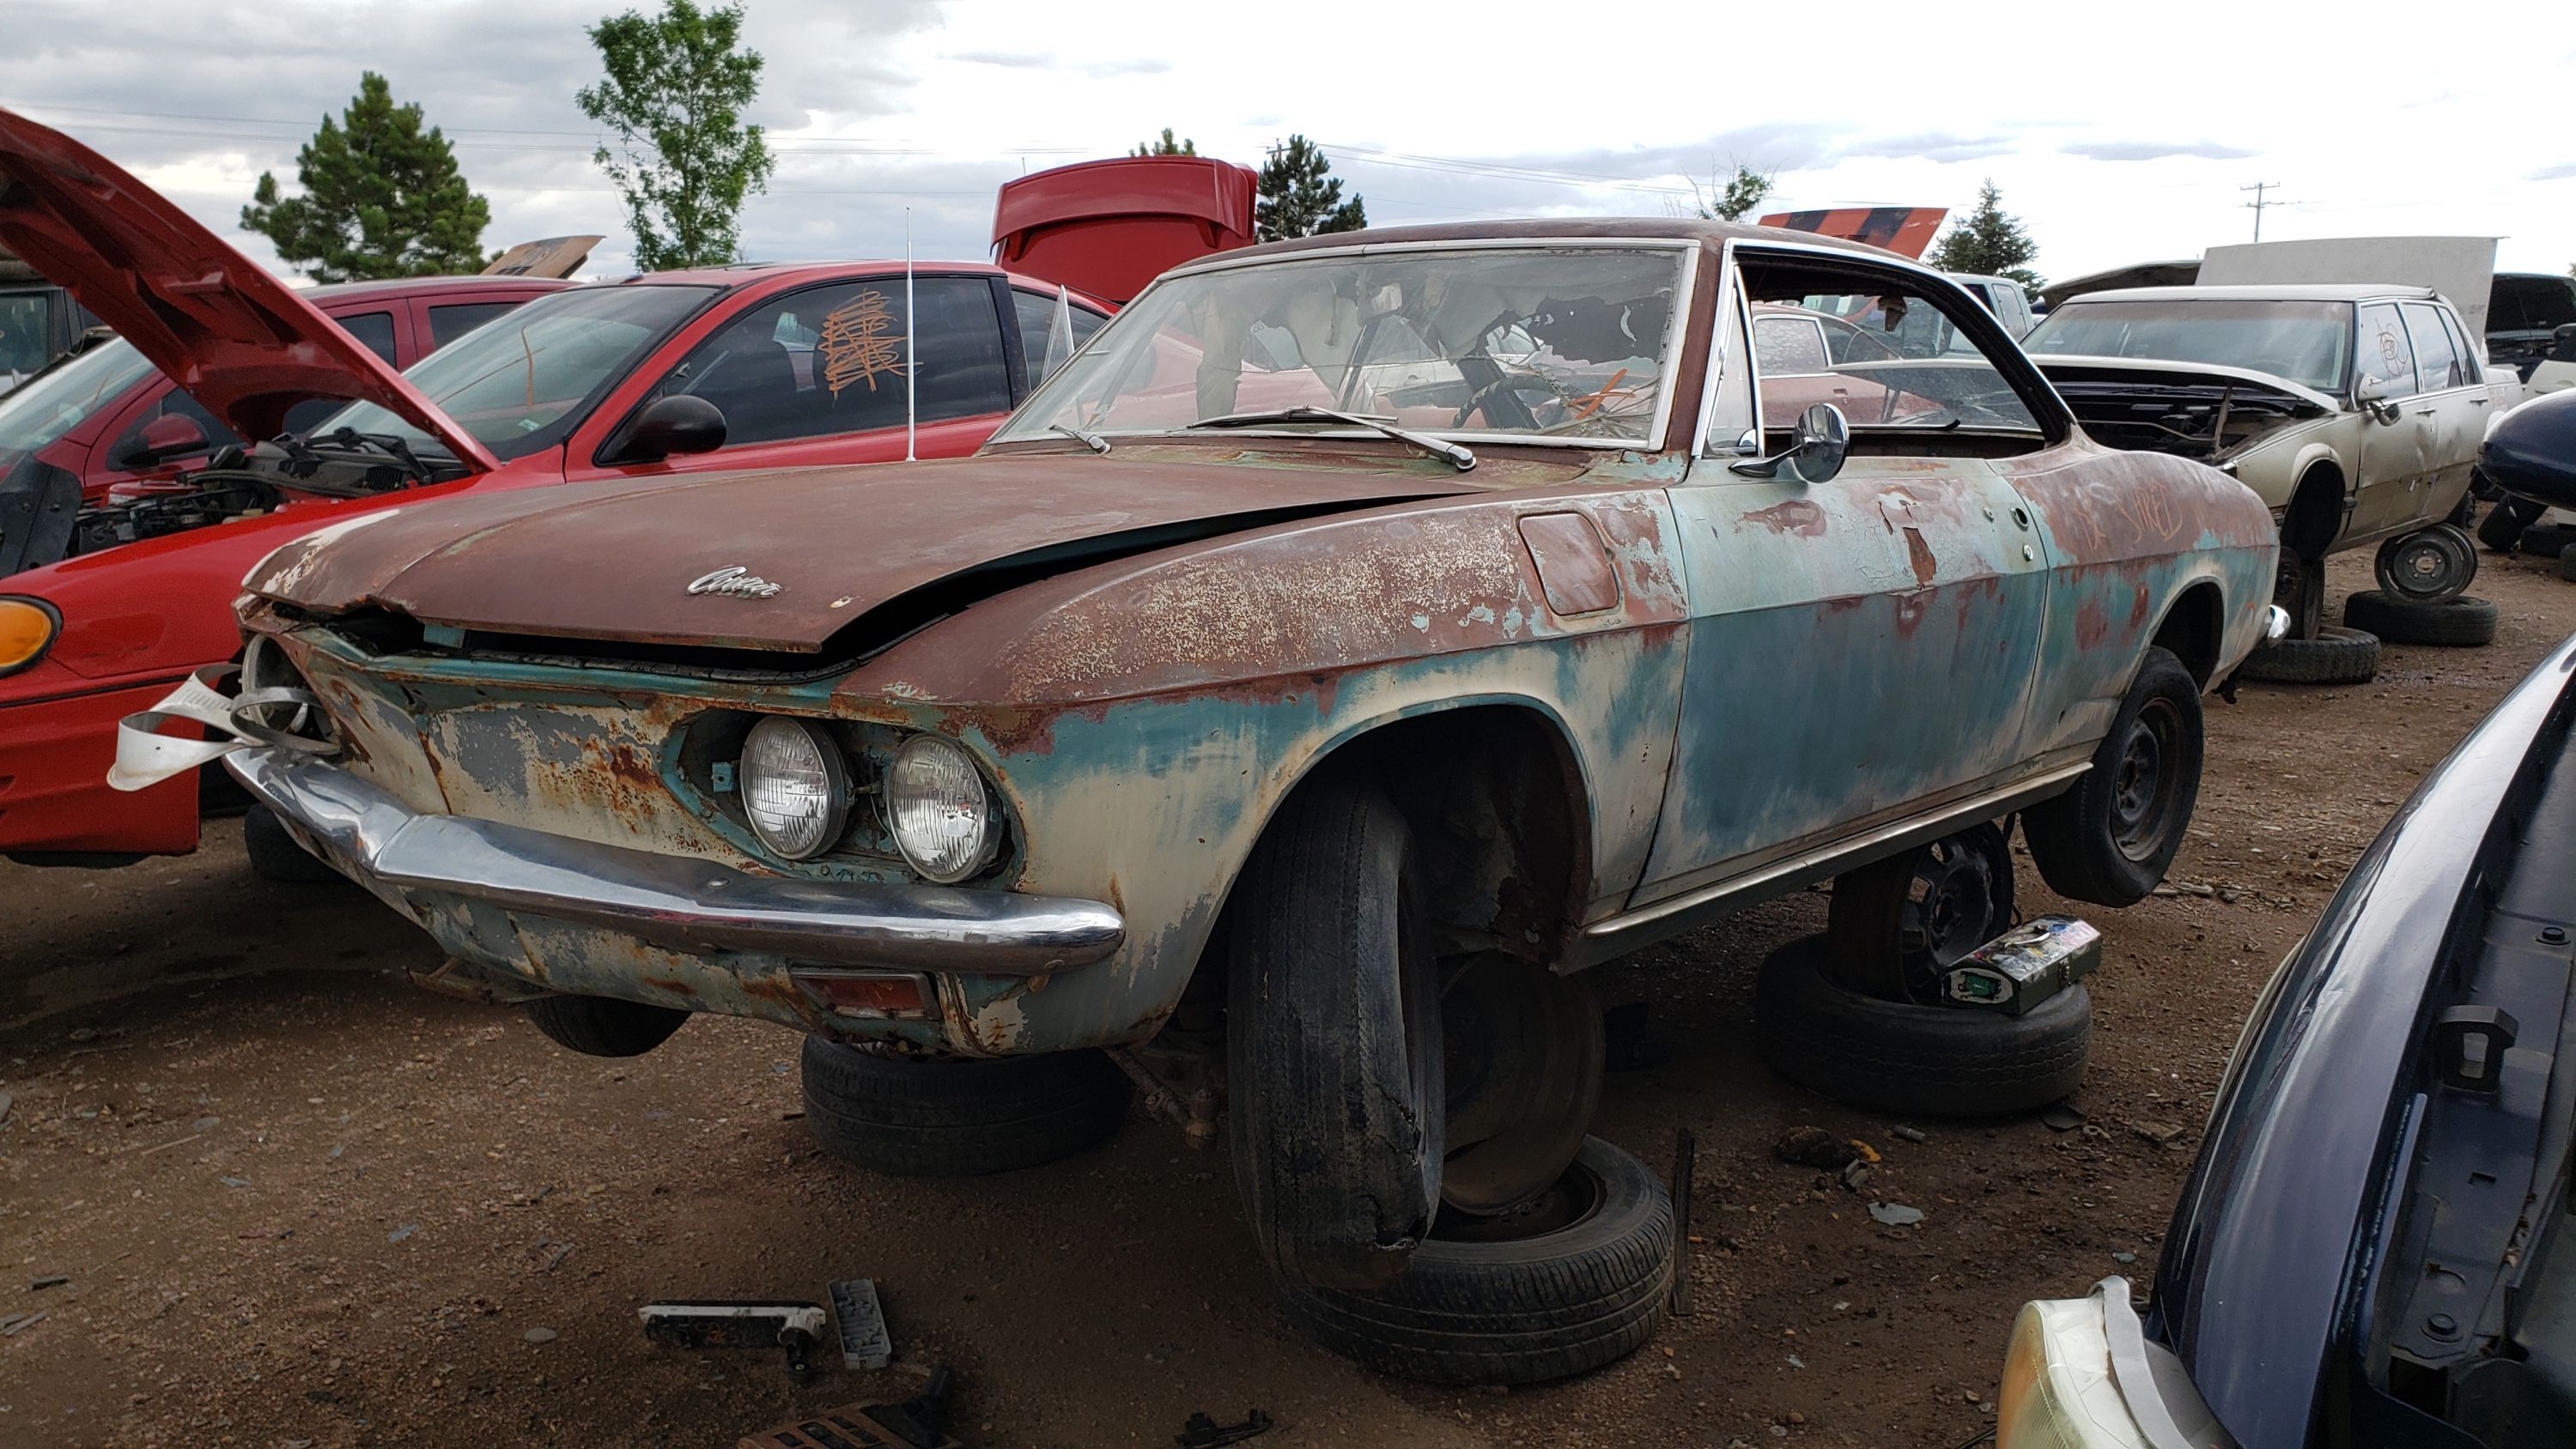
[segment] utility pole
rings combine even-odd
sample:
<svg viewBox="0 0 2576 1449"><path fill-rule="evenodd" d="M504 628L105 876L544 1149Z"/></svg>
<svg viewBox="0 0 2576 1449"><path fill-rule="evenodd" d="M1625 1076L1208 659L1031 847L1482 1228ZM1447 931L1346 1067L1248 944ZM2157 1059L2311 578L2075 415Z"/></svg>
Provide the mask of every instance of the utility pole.
<svg viewBox="0 0 2576 1449"><path fill-rule="evenodd" d="M2261 236L2262 215L2265 207L2288 204L2277 199L2267 200L2265 192L2280 189L2283 183L2258 183L2251 186L2239 187L2240 191L2254 192L2256 200L2241 204L2255 212L2253 240L2259 243Z"/></svg>

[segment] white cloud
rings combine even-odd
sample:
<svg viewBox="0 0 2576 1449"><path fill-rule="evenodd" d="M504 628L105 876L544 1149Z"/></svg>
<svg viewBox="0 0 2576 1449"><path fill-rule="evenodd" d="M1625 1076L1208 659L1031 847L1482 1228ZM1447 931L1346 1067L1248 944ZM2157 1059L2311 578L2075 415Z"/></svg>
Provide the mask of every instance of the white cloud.
<svg viewBox="0 0 2576 1449"><path fill-rule="evenodd" d="M772 127L782 158L772 192L747 208L745 244L754 257L898 255L908 220L921 256L985 256L994 186L1021 171L1121 152L1168 125L1209 153L1251 162L1290 129L1319 140L1379 223L1533 214L1666 212L1733 161L1778 172L1782 208L1877 203L1968 206L1989 176L2041 243L2040 270L2060 276L2246 238L2252 226L2239 186L2278 181L2289 206L2265 213L2265 236L2496 232L2504 266L2558 270L2576 255L2575 167L2556 132L2493 115L2494 36L2549 31L2559 4L2500 3L2469 25L2409 29L2398 65L2384 26L2319 26L2305 6L2170 7L2152 27L2111 13L2008 0L1969 25L1925 24L1919 6L1857 4L1830 11L1647 2L1588 29L1559 5L1487 3L1464 25L1454 9L1387 5L1282 24L1275 14L1204 7L1176 25L1168 8L1118 0L753 0L747 36L769 59L756 119ZM597 265L623 265L622 207L588 161L595 135L570 98L598 69L582 27L640 0L128 0L107 24L86 0L13 0L0 96L138 169L212 227L266 257L234 219L260 169L291 177L295 147L372 66L447 131L495 214L488 244L565 231L609 231ZM2576 57L2528 61L2516 80L2534 95L2566 87Z"/></svg>

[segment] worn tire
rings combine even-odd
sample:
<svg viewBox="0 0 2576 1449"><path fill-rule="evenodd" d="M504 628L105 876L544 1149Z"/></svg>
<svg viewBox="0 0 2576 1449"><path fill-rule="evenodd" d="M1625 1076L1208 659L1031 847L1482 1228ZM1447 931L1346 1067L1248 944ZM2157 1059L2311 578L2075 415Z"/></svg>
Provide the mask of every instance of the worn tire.
<svg viewBox="0 0 2576 1449"><path fill-rule="evenodd" d="M243 817L243 843L253 873L265 880L301 885L346 883L345 876L301 847L273 811L254 802Z"/></svg>
<svg viewBox="0 0 2576 1449"><path fill-rule="evenodd" d="M2326 626L2315 640L2285 639L2259 647L2246 659L2237 677L2244 681L2344 685L2366 682L2374 677L2380 660L2380 640L2374 635L2348 627Z"/></svg>
<svg viewBox="0 0 2576 1449"><path fill-rule="evenodd" d="M2150 646L2095 754L2090 768L2070 789L2023 811L2023 827L2033 860L2052 889L2070 898L2113 907L2135 904L2160 883L2184 840L2195 805L2205 754L2199 684L2171 651ZM2153 759L2175 775L2169 785L2159 778L2158 829L2141 853L2134 854L2121 843L2120 800L2130 781L2123 768L2142 715L2169 722L2176 735L2168 747L2154 747Z"/></svg>
<svg viewBox="0 0 2576 1449"><path fill-rule="evenodd" d="M657 1047L689 1020L689 1011L612 998L577 995L543 996L526 1003L524 1010L531 1024L558 1045L585 1055L617 1058L639 1056Z"/></svg>
<svg viewBox="0 0 2576 1449"><path fill-rule="evenodd" d="M2493 602L2465 595L2441 603L2423 604L2375 590L2356 592L2348 597L2343 615L2345 626L2372 634L2389 643L2462 647L2484 646L2494 640L2499 614Z"/></svg>
<svg viewBox="0 0 2576 1449"><path fill-rule="evenodd" d="M809 1035L800 1056L802 1092L808 1127L826 1152L869 1169L900 1176L975 1176L1022 1169L1059 1159L1109 1138L1124 1121L1134 1086L1102 1051L1076 1051L980 1060L922 1060L885 1055Z"/></svg>
<svg viewBox="0 0 2576 1449"><path fill-rule="evenodd" d="M1764 1057L1778 1073L1803 1086L1854 1105L1912 1115L1998 1116L2035 1110L2071 1095L2080 1084L2092 1034L2089 991L2081 984L2060 992L2019 1018L1972 1008L1899 1004L1864 996L1834 985L1825 974L1831 951L1820 934L1785 944L1764 961L1757 984L1756 1026Z"/></svg>
<svg viewBox="0 0 2576 1449"><path fill-rule="evenodd" d="M1446 1105L1438 984L1415 882L1413 832L1382 791L1354 780L1326 778L1292 794L1255 848L1228 907L1234 923L1228 953L1229 1138L1234 1174L1256 1245L1277 1281L1290 1287L1370 1291L1396 1279L1430 1229L1438 1208Z"/></svg>
<svg viewBox="0 0 2576 1449"><path fill-rule="evenodd" d="M2483 545L2494 552L2507 553L2515 551L2524 530L2536 522L2545 510L2540 504L2508 496L2497 500L2476 526L2476 536Z"/></svg>
<svg viewBox="0 0 2576 1449"><path fill-rule="evenodd" d="M1563 1378L1614 1363L1649 1342L1661 1323L1677 1258L1672 1202L1664 1184L1639 1159L1597 1138L1587 1138L1569 1171L1588 1175L1600 1197L1592 1213L1563 1228L1511 1242L1426 1241L1405 1273L1385 1288L1369 1293L1284 1289L1281 1296L1287 1318L1316 1342L1379 1373L1447 1385L1521 1385Z"/></svg>
<svg viewBox="0 0 2576 1449"><path fill-rule="evenodd" d="M2562 551L2557 561L2558 576L2563 580L2576 581L2576 550Z"/></svg>
<svg viewBox="0 0 2576 1449"><path fill-rule="evenodd" d="M2576 542L2576 526L2547 523L2536 523L2523 529L2518 540L2518 547L2524 554L2553 559L2561 557L2570 542Z"/></svg>

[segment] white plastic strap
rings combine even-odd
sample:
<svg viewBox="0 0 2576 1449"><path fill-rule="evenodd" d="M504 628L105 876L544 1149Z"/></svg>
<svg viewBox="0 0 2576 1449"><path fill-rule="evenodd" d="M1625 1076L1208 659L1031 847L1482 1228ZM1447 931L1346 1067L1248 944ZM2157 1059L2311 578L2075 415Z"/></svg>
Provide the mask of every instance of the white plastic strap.
<svg viewBox="0 0 2576 1449"><path fill-rule="evenodd" d="M116 791L137 791L190 772L248 745L286 746L310 753L326 749L326 745L265 727L241 711L280 704L312 705L311 697L299 691L276 689L258 691L237 699L225 696L220 688L238 673L233 665L202 666L153 709L128 716L119 722L116 755L106 781ZM172 722L193 723L207 731L209 738L191 739L160 733Z"/></svg>

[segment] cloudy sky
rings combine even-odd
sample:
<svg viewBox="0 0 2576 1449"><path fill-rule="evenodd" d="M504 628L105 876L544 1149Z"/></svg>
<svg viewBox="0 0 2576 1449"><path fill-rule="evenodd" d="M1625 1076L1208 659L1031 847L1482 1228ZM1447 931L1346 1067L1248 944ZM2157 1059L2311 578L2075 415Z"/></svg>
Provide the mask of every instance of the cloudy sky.
<svg viewBox="0 0 2576 1449"><path fill-rule="evenodd" d="M2501 234L2500 266L2557 270L2576 262L2576 138L2561 105L2576 79L2576 35L2561 1L2371 14L2265 0L2133 8L2117 23L2078 6L1999 3L1984 7L1513 4L1192 8L1088 0L748 0L748 40L768 58L756 119L770 126L782 159L770 193L748 207L743 241L753 259L900 254L908 215L922 256L986 256L994 185L1015 173L1118 152L1169 124L1213 154L1249 162L1291 129L1321 141L1376 223L1542 214L1665 214L1730 160L1778 172L1778 205L1969 205L1990 176L2042 246L2036 268L2057 277L2249 238L2251 184L2274 182L2288 205L2263 213L2266 238L2403 232ZM628 262L619 201L588 160L596 135L571 98L598 70L583 30L616 0L122 0L10 0L0 47L0 103L61 127L117 159L265 262L267 242L236 230L237 213L263 168L291 184L296 146L376 68L446 131L494 215L486 245L569 231L610 232L593 269L618 275Z"/></svg>

